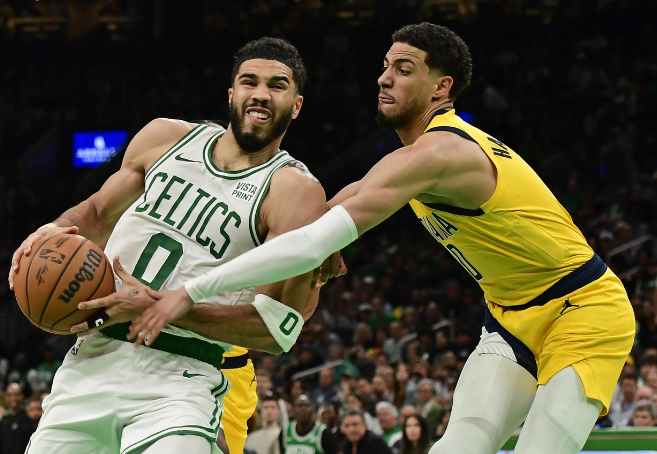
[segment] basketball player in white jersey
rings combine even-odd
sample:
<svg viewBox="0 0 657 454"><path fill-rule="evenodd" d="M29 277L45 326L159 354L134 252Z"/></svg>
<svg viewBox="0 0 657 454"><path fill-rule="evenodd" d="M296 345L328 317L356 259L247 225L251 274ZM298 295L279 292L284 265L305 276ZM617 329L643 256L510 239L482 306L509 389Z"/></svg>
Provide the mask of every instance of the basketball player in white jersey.
<svg viewBox="0 0 657 454"><path fill-rule="evenodd" d="M44 402L44 415L28 447L27 454L131 454L208 453L217 451L215 442L223 413L222 400L231 385L221 370L223 354L236 345L276 353L289 350L317 304L317 292L310 294L312 272L271 285L243 288L209 298L177 326L169 326L151 348L134 348L126 339L129 323L154 301L143 289L175 289L187 281L289 230L301 227L319 218L327 210L322 187L300 162L278 148L289 124L299 113L304 98L300 94L305 76L304 65L296 49L284 40L265 38L249 43L237 52L229 96L231 119L228 130L176 120L156 119L139 132L128 146L121 169L107 180L99 192L31 235L15 253L9 278L12 285L20 255L29 253L34 242L61 232L78 233L100 244L109 236L105 253L114 260L118 292L104 299L105 311L74 328L82 332L95 324L103 329L81 337L67 356L54 381L52 392Z"/></svg>

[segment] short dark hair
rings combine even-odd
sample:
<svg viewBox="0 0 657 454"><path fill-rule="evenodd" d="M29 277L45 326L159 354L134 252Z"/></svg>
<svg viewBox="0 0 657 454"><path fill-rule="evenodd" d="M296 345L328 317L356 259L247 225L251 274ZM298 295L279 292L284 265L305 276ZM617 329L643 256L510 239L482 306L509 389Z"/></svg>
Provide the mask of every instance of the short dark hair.
<svg viewBox="0 0 657 454"><path fill-rule="evenodd" d="M638 381L637 377L633 374L622 374L619 380L619 383L621 383L625 380L631 380L637 383Z"/></svg>
<svg viewBox="0 0 657 454"><path fill-rule="evenodd" d="M271 393L269 394L268 394L264 397L260 399L260 402L263 403L269 401L275 402L280 409L279 401L278 403L278 397L272 393Z"/></svg>
<svg viewBox="0 0 657 454"><path fill-rule="evenodd" d="M448 28L426 22L404 26L392 35L393 41L408 44L426 52L427 56L425 62L431 70L438 70L454 79L450 92L450 98L454 99L470 84L472 73L472 58L468 47L461 38Z"/></svg>
<svg viewBox="0 0 657 454"><path fill-rule="evenodd" d="M293 77L298 93L301 93L306 79L306 71L304 63L296 47L287 41L279 38L267 37L263 37L256 40L249 42L238 50L234 57L235 61L232 73L231 81L234 82L241 64L248 60L259 59L276 60L288 66L293 71Z"/></svg>
<svg viewBox="0 0 657 454"><path fill-rule="evenodd" d="M362 422L366 424L364 413L361 410L353 408L350 408L343 414L342 421L348 417L351 416L357 416L361 418Z"/></svg>

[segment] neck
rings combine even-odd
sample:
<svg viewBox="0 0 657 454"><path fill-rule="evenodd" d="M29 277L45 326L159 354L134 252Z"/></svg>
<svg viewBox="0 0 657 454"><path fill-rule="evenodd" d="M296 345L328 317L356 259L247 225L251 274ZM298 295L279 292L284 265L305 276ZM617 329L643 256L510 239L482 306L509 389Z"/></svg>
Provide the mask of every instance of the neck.
<svg viewBox="0 0 657 454"><path fill-rule="evenodd" d="M21 408L12 408L11 411L11 415L14 416L15 416L21 412Z"/></svg>
<svg viewBox="0 0 657 454"><path fill-rule="evenodd" d="M263 428L267 429L276 428L278 427L278 423L275 419L274 421L265 421L264 424Z"/></svg>
<svg viewBox="0 0 657 454"><path fill-rule="evenodd" d="M225 171L237 171L262 164L266 162L278 152L283 136L276 139L259 151L250 153L243 150L238 145L232 130L232 125L229 125L227 130L217 141L213 148L211 156L213 161L218 168Z"/></svg>
<svg viewBox="0 0 657 454"><path fill-rule="evenodd" d="M314 421L310 420L311 421L307 421L303 422L299 421L297 423L296 430L299 435L304 435L310 431L314 425Z"/></svg>
<svg viewBox="0 0 657 454"><path fill-rule="evenodd" d="M446 98L443 98L431 103L428 108L422 114L415 118L404 127L396 130L397 133L403 144L406 146L412 145L424 132L426 128L429 124L435 112L441 109L453 109L453 100Z"/></svg>

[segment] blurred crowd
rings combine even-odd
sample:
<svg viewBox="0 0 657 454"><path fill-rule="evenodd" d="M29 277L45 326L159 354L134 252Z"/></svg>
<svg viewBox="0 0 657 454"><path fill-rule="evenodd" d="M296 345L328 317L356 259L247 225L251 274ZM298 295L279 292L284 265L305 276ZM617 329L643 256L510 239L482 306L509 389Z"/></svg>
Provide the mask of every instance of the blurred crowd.
<svg viewBox="0 0 657 454"><path fill-rule="evenodd" d="M541 2L480 2L443 2L395 1L397 14L389 14L375 1L304 1L295 9L290 2L262 0L204 8L199 32L183 25L194 45L182 44L165 33L159 41L143 33L127 44L92 41L45 42L0 38L0 254L0 275L7 276L11 253L28 234L86 196L118 165L116 161L90 172L71 168L70 135L79 130L124 129L133 133L153 118L227 119L226 91L230 83L231 55L242 43L266 33L284 36L297 45L308 66L309 77L303 110L284 140L283 147L308 164L331 196L347 183L361 177L370 165L398 145L393 133L379 133L374 121L377 74L393 30L406 23L429 19L456 29L471 47L474 64L473 84L456 104L457 112L470 112L473 123L510 146L534 167L566 208L590 244L624 282L637 318L637 341L621 377L608 416L599 420L598 427L654 426L657 422L657 157L657 33L653 2L627 0L552 2L562 7L549 9ZM324 285L317 310L290 353L276 356L250 352L257 369L259 409L250 422L252 448L262 454L262 443L275 446L290 420L296 419L295 402L308 395L315 414L343 444L379 435L394 452L419 453L443 433L449 420L453 392L461 368L479 340L485 304L480 290L458 263L426 233L407 208L342 251L349 273ZM25 326L12 337L0 337L0 418L3 432L17 420L27 433L38 418L37 404L48 389L65 349L54 347L49 336L29 327L17 311L4 277L0 281L0 328ZM0 27L10 5L16 15L19 2L0 0ZM338 16L342 10L354 10L356 15ZM540 13L529 15L531 4Z"/></svg>

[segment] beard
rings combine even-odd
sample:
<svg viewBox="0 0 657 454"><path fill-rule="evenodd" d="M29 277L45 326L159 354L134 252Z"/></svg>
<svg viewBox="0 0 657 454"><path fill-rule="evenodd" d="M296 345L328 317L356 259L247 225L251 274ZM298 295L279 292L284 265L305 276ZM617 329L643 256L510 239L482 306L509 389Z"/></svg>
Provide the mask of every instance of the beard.
<svg viewBox="0 0 657 454"><path fill-rule="evenodd" d="M284 134L292 120L293 105L288 111L284 112L276 119L275 110L269 109L272 113L272 124L267 128L262 131L245 132L245 108L258 106L254 104L245 107L241 113L232 103L229 107L230 113L230 122L237 145L244 151L248 153L254 153L263 149L280 136Z"/></svg>
<svg viewBox="0 0 657 454"><path fill-rule="evenodd" d="M423 109L416 101L404 110L391 114L384 114L379 107L377 112L376 119L378 125L387 130L397 130L402 129L410 123L415 118L421 114Z"/></svg>

